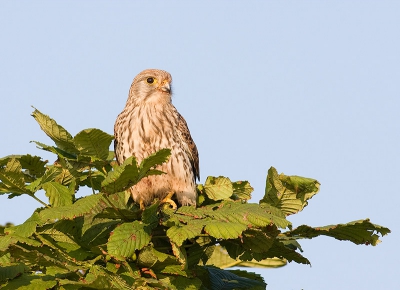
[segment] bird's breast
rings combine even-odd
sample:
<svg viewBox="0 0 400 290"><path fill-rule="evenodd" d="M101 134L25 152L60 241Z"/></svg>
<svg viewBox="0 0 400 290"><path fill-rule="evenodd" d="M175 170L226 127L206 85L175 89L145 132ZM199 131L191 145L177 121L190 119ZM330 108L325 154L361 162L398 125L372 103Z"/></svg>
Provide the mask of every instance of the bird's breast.
<svg viewBox="0 0 400 290"><path fill-rule="evenodd" d="M164 109L155 106L153 107L142 107L134 108L127 117L127 130L121 132L120 137L122 140L124 156L128 157L132 155L135 155L139 162L149 155L163 148L168 148L173 149L177 142L179 142L177 134L177 119L174 114Z"/></svg>

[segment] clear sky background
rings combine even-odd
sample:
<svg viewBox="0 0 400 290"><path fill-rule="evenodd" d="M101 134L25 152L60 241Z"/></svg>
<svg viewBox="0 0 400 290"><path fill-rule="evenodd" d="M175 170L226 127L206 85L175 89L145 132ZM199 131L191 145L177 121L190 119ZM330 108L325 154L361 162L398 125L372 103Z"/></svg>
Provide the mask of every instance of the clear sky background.
<svg viewBox="0 0 400 290"><path fill-rule="evenodd" d="M36 148L31 140L52 144L31 116L32 105L53 118L73 135L86 128L97 128L112 134L115 119L125 104L132 79L143 69L157 68L169 71L173 77L173 103L186 119L200 153L201 183L209 176L225 175L235 180L249 180L255 190L252 201L256 202L263 197L267 169L271 166L288 175L298 175L318 179L322 190L310 202L303 212L289 218L295 227L304 224L320 226L370 218L372 222L389 227L392 231L377 247L356 245L327 238L300 241L313 267L292 263L281 269L255 271L262 274L271 289L400 289L399 264L400 144L400 1L363 1L58 1L0 1L0 65L1 135L0 156L30 153L54 161L54 157ZM0 195L0 225L7 222L22 223L40 204L29 198L8 199Z"/></svg>

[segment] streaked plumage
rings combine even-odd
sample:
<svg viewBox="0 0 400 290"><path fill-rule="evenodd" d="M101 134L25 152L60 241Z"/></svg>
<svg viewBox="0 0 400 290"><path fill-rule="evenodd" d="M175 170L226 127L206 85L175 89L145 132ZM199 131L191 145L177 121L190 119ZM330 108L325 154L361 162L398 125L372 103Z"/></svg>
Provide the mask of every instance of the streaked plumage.
<svg viewBox="0 0 400 290"><path fill-rule="evenodd" d="M118 116L114 126L115 144L115 153L118 163L122 163L127 158L134 155L139 163L145 158L157 151L164 148L171 148L171 156L168 162L157 168L167 174L146 177L130 189L133 199L137 202L143 202L148 205L156 198L164 199L169 192L175 191L178 202L182 205L189 205L196 204L196 186L195 181L199 176L199 161L197 148L192 139L185 120L171 103L171 75L165 71L153 69L148 69L138 74L133 80L124 110Z"/></svg>

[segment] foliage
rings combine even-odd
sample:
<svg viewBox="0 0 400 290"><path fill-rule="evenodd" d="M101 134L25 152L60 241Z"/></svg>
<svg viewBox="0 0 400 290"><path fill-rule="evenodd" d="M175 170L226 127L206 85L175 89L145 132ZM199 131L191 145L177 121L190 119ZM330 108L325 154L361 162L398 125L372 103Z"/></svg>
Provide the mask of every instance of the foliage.
<svg viewBox="0 0 400 290"><path fill-rule="evenodd" d="M3 289L265 289L266 284L260 275L245 271L222 269L237 265L252 267L280 267L291 261L310 265L309 260L301 255L301 247L296 240L324 235L358 244L376 245L379 241L378 234L382 236L390 232L387 228L375 225L366 220L324 227L312 227L304 225L294 229L286 217L302 210L319 190L319 182L313 179L279 174L273 166L268 171L265 194L258 204L248 202L253 189L247 181L231 182L227 177L208 177L205 184L198 184L198 206L182 206L175 211L167 205L155 200L153 204L143 210L131 200L125 190L150 174L164 174L155 168L168 160L170 153L169 148L157 152L139 164L133 156L120 165L116 164L113 153L108 150L114 137L98 129L87 129L80 132L74 137L52 119L35 109L33 115L43 131L54 141L55 147L34 141L39 148L54 153L58 159L51 165L37 156L25 155L13 155L0 159L0 194L8 194L9 199L27 194L42 204L23 224L14 226L10 224L0 228L0 284ZM76 199L76 192L90 189L89 195ZM44 190L48 200L40 200L36 195L39 190Z"/></svg>

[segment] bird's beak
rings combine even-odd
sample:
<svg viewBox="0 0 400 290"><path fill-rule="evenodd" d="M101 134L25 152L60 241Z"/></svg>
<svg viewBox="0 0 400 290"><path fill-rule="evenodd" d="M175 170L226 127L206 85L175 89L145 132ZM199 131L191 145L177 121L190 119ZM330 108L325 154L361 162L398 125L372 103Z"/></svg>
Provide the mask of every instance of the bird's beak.
<svg viewBox="0 0 400 290"><path fill-rule="evenodd" d="M160 87L160 89L164 92L170 93L171 89L170 84L168 81L163 81Z"/></svg>

